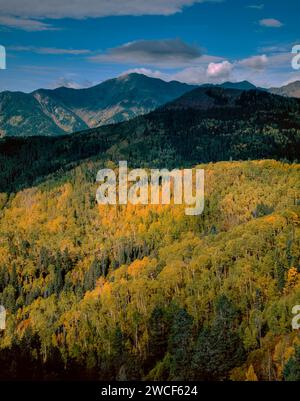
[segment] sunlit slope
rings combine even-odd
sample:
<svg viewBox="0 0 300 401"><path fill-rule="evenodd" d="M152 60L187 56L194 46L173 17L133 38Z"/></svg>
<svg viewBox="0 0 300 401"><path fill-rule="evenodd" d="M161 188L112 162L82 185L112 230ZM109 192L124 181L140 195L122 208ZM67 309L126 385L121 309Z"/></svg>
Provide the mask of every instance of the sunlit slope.
<svg viewBox="0 0 300 401"><path fill-rule="evenodd" d="M36 187L29 188L10 196L1 193L0 246L0 302L8 309L7 328L0 339L1 377L15 377L57 378L62 377L179 379L183 378L212 379L238 379L281 380L289 377L292 368L286 368L288 360L292 367L297 335L291 328L292 306L299 303L300 291L300 210L300 165L266 161L229 162L201 165L205 170L205 209L203 215L196 217L184 216L184 206L98 206L95 201L97 162L87 162Z"/></svg>

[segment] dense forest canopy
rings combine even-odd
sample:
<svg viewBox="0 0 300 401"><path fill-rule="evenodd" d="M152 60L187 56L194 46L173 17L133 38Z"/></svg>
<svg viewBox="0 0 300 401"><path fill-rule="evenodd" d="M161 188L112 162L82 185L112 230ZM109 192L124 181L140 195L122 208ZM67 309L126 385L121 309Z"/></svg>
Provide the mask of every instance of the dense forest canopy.
<svg viewBox="0 0 300 401"><path fill-rule="evenodd" d="M300 292L300 127L299 100L280 97L256 90L244 91L233 89L207 87L197 89L147 115L120 124L110 125L64 137L3 138L0 142L0 302L7 310L6 330L0 333L0 378L61 379L125 379L276 380L300 380L300 342L298 334L291 326L293 306L299 304ZM197 166L205 170L205 207L202 216L185 216L184 205L127 206L99 206L96 202L96 174L100 167L116 168L119 160L127 160L130 167L184 168Z"/></svg>
<svg viewBox="0 0 300 401"><path fill-rule="evenodd" d="M183 206L98 206L95 201L95 175L102 162L87 161L67 172L62 172L38 185L12 194L1 193L0 246L0 301L7 309L7 327L0 337L1 378L55 378L137 379L272 380L293 379L299 367L298 336L291 326L291 308L300 301L300 212L300 165L267 161L223 162L198 166L205 169L206 204L203 215L191 217L185 215Z"/></svg>

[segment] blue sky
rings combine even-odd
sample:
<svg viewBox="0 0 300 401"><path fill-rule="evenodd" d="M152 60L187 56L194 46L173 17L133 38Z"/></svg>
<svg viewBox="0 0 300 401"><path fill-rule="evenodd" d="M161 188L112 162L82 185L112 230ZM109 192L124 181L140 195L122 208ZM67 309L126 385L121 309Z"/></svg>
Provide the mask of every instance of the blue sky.
<svg viewBox="0 0 300 401"><path fill-rule="evenodd" d="M0 45L5 46L7 55L7 70L0 70L0 90L14 90L31 91L40 87L52 88L63 85L77 88L89 86L130 71L135 71L167 80L175 79L183 82L194 83L236 81L246 79L260 86L279 86L300 78L300 70L292 70L291 63L293 45L300 44L300 7L299 0L280 1L276 0L150 0L21 0L0 0Z"/></svg>

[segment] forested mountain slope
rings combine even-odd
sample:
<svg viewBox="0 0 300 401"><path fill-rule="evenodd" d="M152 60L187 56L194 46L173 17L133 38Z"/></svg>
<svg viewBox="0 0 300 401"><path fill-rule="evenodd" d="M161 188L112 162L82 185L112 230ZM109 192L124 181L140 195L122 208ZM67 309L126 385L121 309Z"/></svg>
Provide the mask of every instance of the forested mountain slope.
<svg viewBox="0 0 300 401"><path fill-rule="evenodd" d="M131 166L166 167L185 167L194 165L200 162L206 163L210 161L259 159L268 158L296 161L300 159L300 100L286 98L255 90L245 91L213 87L196 89L147 115L138 117L130 121L86 131L65 137L53 138L38 137L30 138L5 138L0 141L0 191L12 191L29 186L51 173L70 168L83 159L92 157L103 160L127 160Z"/></svg>
<svg viewBox="0 0 300 401"><path fill-rule="evenodd" d="M149 379L262 380L280 380L294 377L300 364L294 356L298 341L297 331L291 329L292 307L300 302L300 165L266 161L223 162L198 166L205 169L205 209L201 216L185 216L183 206L96 206L96 172L103 163L88 161L37 186L12 194L1 193L0 242L0 301L7 309L7 328L0 336L0 378L39 378Z"/></svg>
<svg viewBox="0 0 300 401"><path fill-rule="evenodd" d="M196 89L147 115L125 122L57 138L5 138L0 141L0 301L7 309L7 327L0 335L0 378L73 379L125 379L288 380L298 377L300 346L297 331L291 329L292 307L300 302L300 168L299 164L300 144L299 100L286 98L263 92L210 87ZM97 206L95 199L97 170L103 166L115 168L119 160L127 160L132 167L187 167L199 164L205 171L205 206L203 215L193 217L184 215L184 206ZM246 160L269 158L282 160Z"/></svg>
<svg viewBox="0 0 300 401"><path fill-rule="evenodd" d="M0 92L0 137L7 136L34 136L38 135L53 136L68 134L91 127L96 127L101 125L125 121L138 115L148 113L159 106L176 98L196 87L175 81L167 82L140 74L132 73L108 80L86 89L75 89L64 87L53 89L40 89L28 94L20 92Z"/></svg>

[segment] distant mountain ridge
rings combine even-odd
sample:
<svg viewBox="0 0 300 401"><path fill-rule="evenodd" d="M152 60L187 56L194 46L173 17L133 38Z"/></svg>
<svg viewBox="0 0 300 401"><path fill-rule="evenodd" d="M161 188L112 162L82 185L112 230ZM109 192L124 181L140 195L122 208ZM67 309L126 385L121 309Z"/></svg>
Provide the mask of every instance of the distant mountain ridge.
<svg viewBox="0 0 300 401"><path fill-rule="evenodd" d="M202 86L187 93L162 107L168 110L180 110L185 109L202 110L206 110L214 108L223 107L236 107L236 101L244 90L238 89L228 88L221 86Z"/></svg>
<svg viewBox="0 0 300 401"><path fill-rule="evenodd" d="M300 81L296 81L294 82L293 82L278 88L270 88L269 90L271 93L283 96L300 98Z"/></svg>
<svg viewBox="0 0 300 401"><path fill-rule="evenodd" d="M258 89L256 86L248 81L244 80L245 81L237 82L226 82L220 85L222 87L228 89L234 89L247 90L251 90Z"/></svg>
<svg viewBox="0 0 300 401"><path fill-rule="evenodd" d="M130 167L167 168L187 167L202 163L230 160L269 159L299 161L300 149L300 99L288 98L257 90L244 91L236 89L227 89L220 87L201 87L193 90L145 115L117 124L103 126L60 137L38 137L6 138L0 139L0 192L11 191L29 186L62 169L68 170L84 160L91 159L103 162L110 161L117 163L121 160L127 160Z"/></svg>
<svg viewBox="0 0 300 401"><path fill-rule="evenodd" d="M51 90L47 89L40 89L28 94L20 92L0 92L0 136L26 136L37 135L54 136L78 131L99 126L128 120L138 115L145 114L195 88L196 86L186 84L175 81L168 82L140 74L134 73L108 80L98 85L84 89L75 89L63 87Z"/></svg>
<svg viewBox="0 0 300 401"><path fill-rule="evenodd" d="M259 89L255 86L255 85L246 80L243 81L237 82L233 82L227 81L221 84L205 84L199 86L201 87L219 87L227 89L249 90Z"/></svg>
<svg viewBox="0 0 300 401"><path fill-rule="evenodd" d="M209 108L226 102L220 92L213 100L213 88L242 91L256 90L269 92L284 96L300 97L300 80L284 87L267 89L259 88L247 81L237 82L226 82L216 85L211 84L197 85L190 85L175 81L167 82L160 79L149 77L142 74L132 73L105 81L95 86L84 89L75 89L63 87L55 89L40 89L28 94L20 92L11 92L7 91L0 93L0 137L9 136L34 136L38 135L53 136L68 134L100 126L129 120L137 116L149 113L159 107L169 103L198 88L212 89L210 95L200 90L196 101L200 108Z"/></svg>

